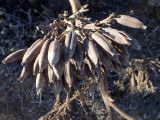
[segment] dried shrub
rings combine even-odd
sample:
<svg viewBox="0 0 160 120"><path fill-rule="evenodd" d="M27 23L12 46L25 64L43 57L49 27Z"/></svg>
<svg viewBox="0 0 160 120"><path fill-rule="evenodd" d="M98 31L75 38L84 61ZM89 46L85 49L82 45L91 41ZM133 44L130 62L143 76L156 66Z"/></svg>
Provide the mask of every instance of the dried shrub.
<svg viewBox="0 0 160 120"><path fill-rule="evenodd" d="M94 86L94 87L98 87L111 119L112 118L111 107L123 117L128 120L132 120L135 119L126 114L121 110L114 104L114 100L109 96L106 84L107 82L106 77L105 77L108 72L113 71L117 72L120 75L126 66L130 66L130 54L128 51L129 48L140 50L141 46L138 41L123 31L116 29L112 28L112 23L118 22L121 25L137 29L146 29L146 26L142 22L135 18L130 16L113 14L103 20L91 21L92 20L83 14L89 11L88 5L81 6L79 0L69 0L72 8L72 16L66 10L64 13L59 15L59 19L54 21L48 25L42 25L37 28L46 33L44 37L37 40L27 49L22 49L15 52L6 57L2 62L5 64L17 61L22 59L21 64L23 68L20 77L17 79L20 81L24 81L27 77L33 73L36 77L36 87L37 95L42 96L42 92L44 88L48 83L52 84L54 89L54 93L56 97L56 102L53 107L51 111L45 115L40 118L43 119L52 119L65 118L66 113L69 109L70 103L74 100L82 98L83 94L87 90ZM65 89L67 94L65 102L62 102L61 93L63 88ZM139 83L137 78L137 83L138 85L144 82L145 80ZM132 81L131 79L132 87L134 87L133 79ZM81 86L80 81L84 81ZM136 87L140 90L139 86ZM74 89L74 93L72 94L73 89ZM133 77L133 71L131 75Z"/></svg>

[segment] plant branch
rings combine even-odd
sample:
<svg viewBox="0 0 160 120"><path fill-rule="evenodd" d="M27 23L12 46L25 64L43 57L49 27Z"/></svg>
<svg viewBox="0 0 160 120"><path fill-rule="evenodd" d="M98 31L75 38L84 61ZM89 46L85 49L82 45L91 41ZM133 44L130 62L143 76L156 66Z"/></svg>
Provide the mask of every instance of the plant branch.
<svg viewBox="0 0 160 120"><path fill-rule="evenodd" d="M72 12L73 14L77 12L81 7L81 4L79 0L69 0L72 10Z"/></svg>
<svg viewBox="0 0 160 120"><path fill-rule="evenodd" d="M125 113L116 106L108 95L108 93L105 85L104 78L104 76L100 81L99 89L103 100L108 110L108 106L112 108L124 118L127 120L133 120L135 119Z"/></svg>

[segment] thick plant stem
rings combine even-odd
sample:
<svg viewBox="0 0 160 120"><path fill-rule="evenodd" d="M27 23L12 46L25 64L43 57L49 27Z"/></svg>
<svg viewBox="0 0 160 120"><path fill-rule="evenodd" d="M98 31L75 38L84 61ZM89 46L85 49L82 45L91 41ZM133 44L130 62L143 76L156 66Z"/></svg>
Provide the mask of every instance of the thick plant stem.
<svg viewBox="0 0 160 120"><path fill-rule="evenodd" d="M72 10L72 12L73 14L78 11L81 7L81 4L79 0L69 0Z"/></svg>
<svg viewBox="0 0 160 120"><path fill-rule="evenodd" d="M124 118L127 120L135 120L135 119L125 113L121 110L111 101L109 95L108 97L108 93L105 85L104 78L102 78L100 82L99 89L103 100L107 108L108 108L108 106L112 108Z"/></svg>

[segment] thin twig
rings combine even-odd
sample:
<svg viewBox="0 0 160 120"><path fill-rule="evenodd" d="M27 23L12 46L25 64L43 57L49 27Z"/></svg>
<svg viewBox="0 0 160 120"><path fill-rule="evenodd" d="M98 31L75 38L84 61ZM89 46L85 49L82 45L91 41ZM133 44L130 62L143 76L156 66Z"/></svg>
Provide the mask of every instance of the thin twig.
<svg viewBox="0 0 160 120"><path fill-rule="evenodd" d="M109 95L108 97L108 92L107 92L104 80L104 76L100 81L99 89L104 102L107 108L108 106L112 108L124 118L127 120L133 120L135 119L125 113L121 110L111 101Z"/></svg>

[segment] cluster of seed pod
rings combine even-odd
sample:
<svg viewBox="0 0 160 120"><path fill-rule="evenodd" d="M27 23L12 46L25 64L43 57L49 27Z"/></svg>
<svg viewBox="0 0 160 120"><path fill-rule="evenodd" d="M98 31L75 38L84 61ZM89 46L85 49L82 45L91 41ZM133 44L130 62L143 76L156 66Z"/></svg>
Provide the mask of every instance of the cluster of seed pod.
<svg viewBox="0 0 160 120"><path fill-rule="evenodd" d="M65 15L62 20L50 24L50 29L46 35L42 38L37 40L27 49L22 49L15 52L6 57L2 62L5 64L17 61L18 60L22 60L21 64L23 68L20 77L17 79L22 81L28 77L32 72L36 77L36 84L37 94L41 95L43 90L47 82L53 83L54 91L56 96L60 96L61 89L64 87L69 91L73 86L74 81L77 77L75 73L79 75L85 76L88 78L99 79L102 73L105 74L110 70L114 70L119 72L123 66L129 66L129 55L128 48L131 48L139 50L141 46L138 41L123 31L111 28L108 24L112 24L112 21L117 21L119 24L133 28L141 29L145 29L147 27L141 22L135 18L125 15L113 16L97 23L91 21L85 17L80 17L79 14L80 11L84 12L87 6L82 6L83 10L81 9L77 12L72 15L68 17Z"/></svg>
<svg viewBox="0 0 160 120"><path fill-rule="evenodd" d="M151 73L154 74L151 67L152 66L149 61L150 60L146 60L146 61L142 59L133 59L132 61L132 65L126 69L126 72L130 79L130 88L132 93L139 92L143 92L154 93L156 89L156 86L155 88L152 82L153 82L151 75Z"/></svg>

